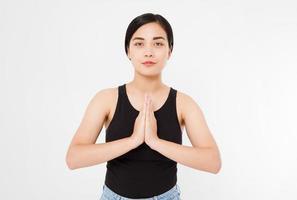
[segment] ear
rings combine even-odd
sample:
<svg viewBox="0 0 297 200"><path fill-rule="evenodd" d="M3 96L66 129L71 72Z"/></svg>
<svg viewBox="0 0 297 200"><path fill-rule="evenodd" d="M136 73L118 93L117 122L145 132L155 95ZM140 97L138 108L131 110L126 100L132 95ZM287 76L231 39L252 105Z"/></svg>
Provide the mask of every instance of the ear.
<svg viewBox="0 0 297 200"><path fill-rule="evenodd" d="M127 56L129 60L131 60L130 55L130 50L128 46L127 51Z"/></svg>
<svg viewBox="0 0 297 200"><path fill-rule="evenodd" d="M171 56L171 52L172 53L169 49L168 56L168 60Z"/></svg>

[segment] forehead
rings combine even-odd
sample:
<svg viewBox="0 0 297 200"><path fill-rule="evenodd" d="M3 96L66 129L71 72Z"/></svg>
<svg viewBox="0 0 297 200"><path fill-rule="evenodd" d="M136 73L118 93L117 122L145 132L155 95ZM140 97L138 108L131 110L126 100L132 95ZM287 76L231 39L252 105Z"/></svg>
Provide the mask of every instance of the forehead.
<svg viewBox="0 0 297 200"><path fill-rule="evenodd" d="M140 37L149 40L149 39L153 39L155 37L164 37L162 38L167 39L167 36L165 31L164 30L158 23L152 22L153 23L148 23L144 25L143 25L137 29L137 31L133 34L132 39L132 40L137 37Z"/></svg>

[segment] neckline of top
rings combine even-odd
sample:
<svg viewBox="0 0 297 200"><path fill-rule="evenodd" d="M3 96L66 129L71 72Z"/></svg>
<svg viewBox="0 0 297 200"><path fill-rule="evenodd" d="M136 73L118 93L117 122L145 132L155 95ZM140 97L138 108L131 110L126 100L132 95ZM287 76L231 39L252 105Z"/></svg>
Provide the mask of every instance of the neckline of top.
<svg viewBox="0 0 297 200"><path fill-rule="evenodd" d="M126 84L127 83L123 84L123 88L125 96L130 107L135 111L139 113L140 111L135 108L131 103L128 96L126 88ZM156 113L157 113L163 109L169 100L169 98L173 90L172 86L171 88L170 86L169 92L165 101L162 106L158 109L153 112Z"/></svg>

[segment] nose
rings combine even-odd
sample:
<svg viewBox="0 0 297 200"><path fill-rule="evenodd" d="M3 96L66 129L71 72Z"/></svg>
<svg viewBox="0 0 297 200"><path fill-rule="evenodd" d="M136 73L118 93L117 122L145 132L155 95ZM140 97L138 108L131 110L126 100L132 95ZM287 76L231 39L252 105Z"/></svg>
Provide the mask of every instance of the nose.
<svg viewBox="0 0 297 200"><path fill-rule="evenodd" d="M147 47L145 50L145 57L152 57L153 55L152 48L151 47Z"/></svg>
<svg viewBox="0 0 297 200"><path fill-rule="evenodd" d="M145 57L152 57L152 55L153 55L151 50L146 50L145 53Z"/></svg>

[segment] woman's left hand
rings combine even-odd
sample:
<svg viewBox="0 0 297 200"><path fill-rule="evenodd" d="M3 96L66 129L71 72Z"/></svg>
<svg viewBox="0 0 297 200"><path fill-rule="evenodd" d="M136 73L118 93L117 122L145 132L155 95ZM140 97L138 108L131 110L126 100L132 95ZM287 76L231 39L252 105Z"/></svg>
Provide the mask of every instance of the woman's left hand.
<svg viewBox="0 0 297 200"><path fill-rule="evenodd" d="M145 111L146 115L145 120L145 143L152 148L155 143L156 143L159 138L157 134L157 121L154 115L153 107L151 98L149 96L147 99Z"/></svg>

